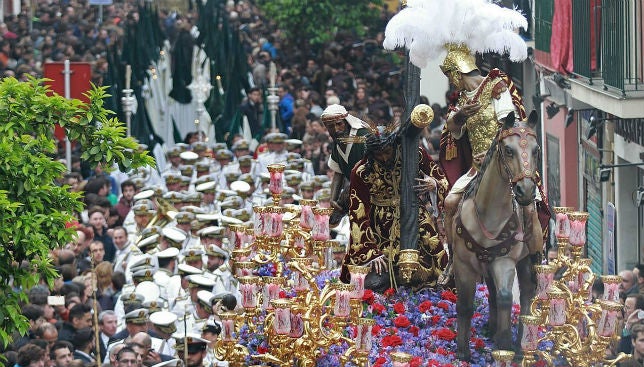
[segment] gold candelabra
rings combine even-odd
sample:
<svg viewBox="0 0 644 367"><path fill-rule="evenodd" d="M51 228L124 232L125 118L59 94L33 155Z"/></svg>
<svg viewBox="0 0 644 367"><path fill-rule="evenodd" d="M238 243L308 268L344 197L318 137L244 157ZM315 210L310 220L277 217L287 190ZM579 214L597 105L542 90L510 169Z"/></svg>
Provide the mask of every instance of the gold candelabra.
<svg viewBox="0 0 644 367"><path fill-rule="evenodd" d="M240 343L240 331L265 336L265 343L250 356L251 360L282 366L314 367L319 357L333 345L347 343L354 345L342 357L343 363L349 361L360 366L367 366L372 339L371 330L374 321L362 317L362 298L364 291L364 280L369 268L356 266L351 268L351 285L329 280L320 287L316 281L316 277L332 266L328 254L334 242L330 239L329 220L331 209L318 207L316 201L302 201L299 207L279 207L282 188L283 165L277 164L268 166L271 177L270 190L274 200L272 206L255 206L252 230L238 226L229 227L230 238L243 239L235 241L237 248L233 249L233 270L239 281L243 312L222 314L222 338L215 350L219 359L228 361L233 366L247 365L250 351ZM348 338L345 328L355 325L361 333L354 339ZM273 269L271 276L259 276L260 269Z"/></svg>
<svg viewBox="0 0 644 367"><path fill-rule="evenodd" d="M530 314L520 316L522 336L521 341L521 348L524 353L522 366L534 366L538 359L544 360L551 367L556 359L564 359L570 366L587 367L599 364L612 366L627 356L621 353L616 359L606 360L606 350L617 337L617 315L623 307L618 301L618 289L621 278L617 276L602 276L605 286L605 291L601 299L594 299L591 292L595 276L590 268L591 260L587 258L582 258L586 241L586 223L589 213L573 211L573 208L558 207L554 209L556 216L556 233L558 246L558 257L547 264L534 266L537 276L537 294L531 305ZM547 340L552 347L547 350L539 350L538 345Z"/></svg>

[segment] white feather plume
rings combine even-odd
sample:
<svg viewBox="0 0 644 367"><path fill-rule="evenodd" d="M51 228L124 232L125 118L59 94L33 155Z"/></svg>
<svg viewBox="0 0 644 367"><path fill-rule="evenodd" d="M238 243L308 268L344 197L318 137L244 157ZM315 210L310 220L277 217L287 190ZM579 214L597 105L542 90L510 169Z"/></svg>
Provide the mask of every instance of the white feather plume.
<svg viewBox="0 0 644 367"><path fill-rule="evenodd" d="M519 28L527 29L527 20L518 10L501 7L487 0L409 0L406 7L393 17L386 26L383 48L391 50L401 47L409 48L410 62L419 67L425 67L428 61L436 58L444 52L447 44L464 44L473 51L481 53L486 52L508 53L511 61L523 61L527 56L527 47L524 41L515 31Z"/></svg>

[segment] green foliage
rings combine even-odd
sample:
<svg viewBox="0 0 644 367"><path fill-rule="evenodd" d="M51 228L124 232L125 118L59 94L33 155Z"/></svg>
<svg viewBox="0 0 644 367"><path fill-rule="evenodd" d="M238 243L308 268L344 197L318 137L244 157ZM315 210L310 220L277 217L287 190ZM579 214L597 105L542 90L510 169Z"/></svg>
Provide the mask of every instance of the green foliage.
<svg viewBox="0 0 644 367"><path fill-rule="evenodd" d="M73 220L71 213L83 210L80 194L67 192L66 188L57 186L55 182L65 171L65 166L51 158L56 152L53 130L56 123L64 127L70 137L80 143L84 148L83 158L95 164L101 162L107 167L117 162L122 170L147 165L154 165L154 160L145 153L137 150L138 145L133 139L125 137L125 130L121 123L109 117L112 113L103 107L103 98L107 97L104 88L94 87L88 94L91 103L86 104L78 100L69 100L50 93L40 80L34 79L27 82L20 82L13 78L5 78L0 83L0 224L0 322L0 343L5 346L11 342L11 335L16 331L24 335L30 325L20 312L20 304L27 299L24 291L45 280L50 286L57 275L51 263L50 251L63 246L71 240L75 230L66 228L66 224Z"/></svg>
<svg viewBox="0 0 644 367"><path fill-rule="evenodd" d="M338 31L350 31L361 37L365 34L365 25L372 24L377 18L382 7L382 0L367 1L363 0L350 1L342 0L259 0L258 5L267 18L275 22L278 28L284 32L291 45L305 45L309 43L313 45L319 45L333 40Z"/></svg>

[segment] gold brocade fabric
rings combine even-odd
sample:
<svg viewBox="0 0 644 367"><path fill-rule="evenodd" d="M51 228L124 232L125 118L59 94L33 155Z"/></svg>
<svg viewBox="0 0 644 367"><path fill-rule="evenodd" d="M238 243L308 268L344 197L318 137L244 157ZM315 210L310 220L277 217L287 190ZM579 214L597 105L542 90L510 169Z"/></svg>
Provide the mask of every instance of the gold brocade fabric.
<svg viewBox="0 0 644 367"><path fill-rule="evenodd" d="M474 156L481 153L486 153L489 149L497 133L499 125L493 103L493 90L497 83L503 81L499 80L491 80L482 85L482 90L474 98L481 106L480 110L475 114L469 117L466 121L466 126L472 150ZM461 106L475 101L469 101L463 93L458 101L458 105ZM480 167L476 167L478 170Z"/></svg>
<svg viewBox="0 0 644 367"><path fill-rule="evenodd" d="M376 162L370 167L363 161L355 167L351 179L350 210L349 214L351 231L350 246L344 264L363 265L384 254L392 265L397 263L400 246L400 184L402 169L401 159L397 158L393 167L386 167ZM418 274L424 283L430 285L434 283L446 265L447 257L439 240L436 219L424 205L419 205L418 228L419 228L418 245L420 263L423 268ZM425 175L435 178L438 183L438 209L442 208L442 202L447 192L447 180L438 166L423 151L419 151L420 160L418 177ZM400 149L396 155L400 158Z"/></svg>

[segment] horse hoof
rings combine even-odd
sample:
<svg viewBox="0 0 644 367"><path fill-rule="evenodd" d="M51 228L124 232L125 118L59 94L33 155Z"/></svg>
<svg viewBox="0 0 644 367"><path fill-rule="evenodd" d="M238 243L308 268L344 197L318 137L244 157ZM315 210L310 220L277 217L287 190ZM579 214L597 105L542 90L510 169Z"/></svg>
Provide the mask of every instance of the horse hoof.
<svg viewBox="0 0 644 367"><path fill-rule="evenodd" d="M457 351L456 354L456 358L461 361L468 362L470 362L471 357L471 353L469 351L465 352L461 351Z"/></svg>

